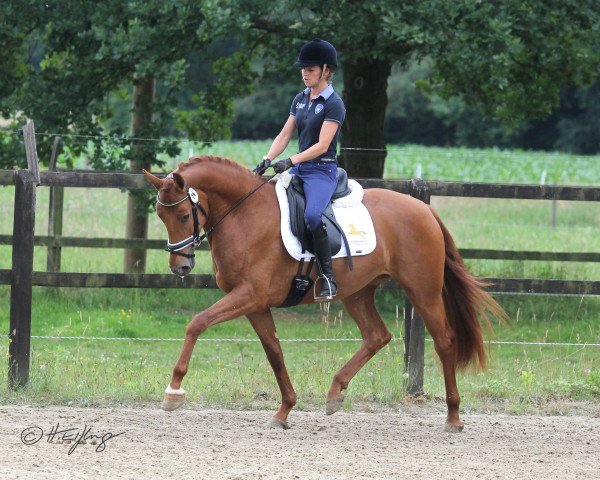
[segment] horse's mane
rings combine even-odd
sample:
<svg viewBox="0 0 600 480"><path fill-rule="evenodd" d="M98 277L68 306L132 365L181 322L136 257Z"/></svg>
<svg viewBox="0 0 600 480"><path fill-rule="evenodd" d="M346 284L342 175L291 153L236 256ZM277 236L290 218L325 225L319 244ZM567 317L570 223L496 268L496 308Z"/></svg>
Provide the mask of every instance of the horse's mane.
<svg viewBox="0 0 600 480"><path fill-rule="evenodd" d="M206 163L225 165L234 169L238 173L246 175L252 175L252 173L247 167L243 166L236 162L227 158L211 155L202 155L204 156L191 157L188 162L184 163L180 163L178 169L180 171L184 171L188 168L195 165Z"/></svg>

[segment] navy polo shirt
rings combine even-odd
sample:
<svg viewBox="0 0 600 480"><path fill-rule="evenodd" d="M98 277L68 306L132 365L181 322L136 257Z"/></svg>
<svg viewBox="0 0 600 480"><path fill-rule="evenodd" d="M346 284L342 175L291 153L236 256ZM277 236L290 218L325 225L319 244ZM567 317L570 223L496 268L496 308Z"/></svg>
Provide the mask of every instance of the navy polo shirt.
<svg viewBox="0 0 600 480"><path fill-rule="evenodd" d="M346 111L345 106L340 96L335 93L332 86L328 85L317 98L310 102L310 87L296 95L291 105L290 114L294 116L298 134L299 151L302 152L318 142L324 120L337 122L341 126L344 120ZM338 129L327 151L315 160L319 158L335 159L337 151L337 142L340 130L339 126Z"/></svg>

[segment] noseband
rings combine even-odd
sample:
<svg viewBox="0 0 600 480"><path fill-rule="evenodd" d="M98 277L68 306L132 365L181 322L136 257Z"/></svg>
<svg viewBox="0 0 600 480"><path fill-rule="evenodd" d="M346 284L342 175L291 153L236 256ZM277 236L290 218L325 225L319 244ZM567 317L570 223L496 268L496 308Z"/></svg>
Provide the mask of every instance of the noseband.
<svg viewBox="0 0 600 480"><path fill-rule="evenodd" d="M208 217L207 213L200 203L198 194L194 189L190 187L186 196L176 202L168 204L161 201L158 192L157 195L157 203L166 207L173 207L189 199L192 205L193 228L194 228L193 234L189 237L177 243L171 243L168 239L165 250L170 252L172 254L182 256L188 258L193 258L195 257L194 253L188 254L179 252L183 249L191 244L195 247L199 246L202 241L207 235L207 233L200 235L199 221L197 211L199 209L203 216L207 219Z"/></svg>

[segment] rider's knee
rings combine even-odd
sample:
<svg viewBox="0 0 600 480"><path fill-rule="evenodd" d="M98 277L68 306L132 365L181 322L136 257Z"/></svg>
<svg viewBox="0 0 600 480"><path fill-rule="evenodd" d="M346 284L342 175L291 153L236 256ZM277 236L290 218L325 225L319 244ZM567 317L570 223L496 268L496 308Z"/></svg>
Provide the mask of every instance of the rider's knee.
<svg viewBox="0 0 600 480"><path fill-rule="evenodd" d="M306 208L305 213L305 219L306 223L311 231L315 231L320 226L322 219L322 213L317 209Z"/></svg>

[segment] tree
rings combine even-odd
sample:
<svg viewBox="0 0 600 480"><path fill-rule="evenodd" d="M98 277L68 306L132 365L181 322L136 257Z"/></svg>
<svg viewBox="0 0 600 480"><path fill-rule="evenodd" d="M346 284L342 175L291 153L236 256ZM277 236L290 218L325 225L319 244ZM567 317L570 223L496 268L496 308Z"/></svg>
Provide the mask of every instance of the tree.
<svg viewBox="0 0 600 480"><path fill-rule="evenodd" d="M406 64L413 59L432 58L435 80L421 86L446 97L459 96L469 105L474 105L507 122L547 115L558 100L560 87L590 84L598 75L600 60L600 4L595 0L518 0L477 2L470 0L439 0L419 1L383 0L376 2L341 0L337 2L279 0L275 2L251 2L256 8L249 10L247 23L263 41L268 57L293 57L302 42L321 35L333 42L340 52L344 81L344 97L348 111L342 134L342 151L350 174L357 176L382 177L385 154L383 128L387 97L387 80L394 63ZM362 153L352 148L365 148Z"/></svg>
<svg viewBox="0 0 600 480"><path fill-rule="evenodd" d="M347 116L342 128L341 137L344 164L351 175L361 177L382 177L385 155L384 122L387 99L386 91L392 63L411 52L405 43L390 43L384 33L383 24L388 8L398 2L393 1L369 2L347 0L331 3L309 0L301 4L288 0L281 0L266 6L260 2L260 8L249 9L248 22L251 29L247 36L255 43L259 43L273 63L280 65L282 58L290 65L304 42L318 36L332 41L338 50L343 72L344 98L347 109Z"/></svg>
<svg viewBox="0 0 600 480"><path fill-rule="evenodd" d="M522 119L543 118L558 104L561 86L590 85L600 74L600 3L594 0L509 0L486 2L462 1L454 2L452 19L437 22L441 34L429 46L428 51L435 58L436 78L433 87L446 96L459 95L469 103L480 106L487 112L512 124Z"/></svg>
<svg viewBox="0 0 600 480"><path fill-rule="evenodd" d="M15 116L19 113L14 109L10 100L12 96L26 80L38 60L39 46L30 40L32 33L36 31L38 24L37 20L44 9L42 3L29 0L24 0L20 2L4 2L0 3L0 55L0 117L8 120L12 132L5 132L0 139L0 168L10 168L15 165L26 166L22 143L14 134L15 127Z"/></svg>
<svg viewBox="0 0 600 480"><path fill-rule="evenodd" d="M12 102L12 108L21 110L35 119L39 131L69 131L75 134L99 136L105 134L104 124L112 115L107 97L127 84L132 85L132 116L129 141L124 131L117 128L111 132L116 147L123 152L122 158L129 161L131 172L160 164L157 155L160 151L174 152L176 147L172 141L156 142L141 140L159 138L168 127L178 126L193 138L200 136L205 139L222 134L232 111L230 89L237 87L237 77L228 76L233 68L243 73L244 60L239 58L219 63L219 74L226 78L215 86L215 91L197 95L196 101L203 102L193 112L177 112L178 94L186 80L186 72L192 53L214 41L215 32L220 33L219 10L211 1L183 0L152 0L127 2L120 0L108 0L100 3L65 0L48 4L38 19L41 26L39 34L44 46L44 57L38 71L32 71ZM130 192L128 204L127 236L144 238L147 230L147 203L136 200L140 193ZM117 156L106 155L106 138L96 139L93 162L94 167L124 167ZM135 249L125 253L125 271L142 272L145 268L145 250ZM201 116L203 122L195 122Z"/></svg>

